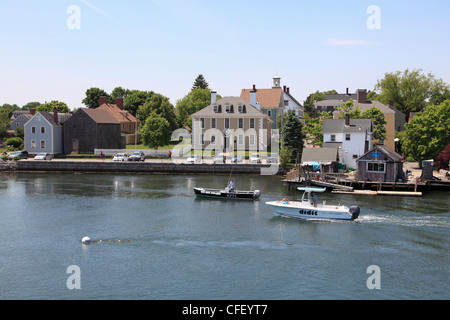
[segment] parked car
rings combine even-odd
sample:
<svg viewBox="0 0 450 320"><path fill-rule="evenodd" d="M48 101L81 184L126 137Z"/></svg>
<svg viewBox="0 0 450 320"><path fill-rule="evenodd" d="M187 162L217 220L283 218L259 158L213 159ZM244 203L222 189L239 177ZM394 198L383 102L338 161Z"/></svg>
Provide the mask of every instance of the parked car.
<svg viewBox="0 0 450 320"><path fill-rule="evenodd" d="M278 154L276 153L271 153L269 154L268 154L266 159L266 163L278 163Z"/></svg>
<svg viewBox="0 0 450 320"><path fill-rule="evenodd" d="M144 162L145 160L145 154L142 152L135 152L131 154L129 158L128 156L128 161L140 161Z"/></svg>
<svg viewBox="0 0 450 320"><path fill-rule="evenodd" d="M251 154L249 158L251 164L252 163L261 163L260 155L258 153L255 153Z"/></svg>
<svg viewBox="0 0 450 320"><path fill-rule="evenodd" d="M124 153L120 153L116 154L113 158L113 161L127 161L128 159L128 155Z"/></svg>
<svg viewBox="0 0 450 320"><path fill-rule="evenodd" d="M49 160L53 159L53 155L49 153L40 153L33 158L36 160Z"/></svg>
<svg viewBox="0 0 450 320"><path fill-rule="evenodd" d="M220 155L216 155L214 158L214 163L225 163L225 159L223 154L218 154Z"/></svg>
<svg viewBox="0 0 450 320"><path fill-rule="evenodd" d="M233 155L233 156L231 160L232 163L242 163L243 161L243 160L242 156L238 155Z"/></svg>
<svg viewBox="0 0 450 320"><path fill-rule="evenodd" d="M8 159L12 160L13 159L16 157L19 157L21 159L27 159L29 155L27 151L16 151L12 153L8 156Z"/></svg>
<svg viewBox="0 0 450 320"><path fill-rule="evenodd" d="M193 154L195 155L191 155L186 159L187 163L191 163L191 164L195 163L199 163L201 160L200 156Z"/></svg>

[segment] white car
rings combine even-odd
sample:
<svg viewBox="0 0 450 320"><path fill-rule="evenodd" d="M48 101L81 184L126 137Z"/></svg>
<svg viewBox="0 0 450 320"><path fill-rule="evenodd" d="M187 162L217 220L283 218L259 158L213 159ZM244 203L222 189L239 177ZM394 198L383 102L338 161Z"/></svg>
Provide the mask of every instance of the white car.
<svg viewBox="0 0 450 320"><path fill-rule="evenodd" d="M120 153L116 154L113 158L113 161L127 161L128 159L128 155L124 153Z"/></svg>
<svg viewBox="0 0 450 320"><path fill-rule="evenodd" d="M195 155L191 155L187 158L186 162L187 160L187 163L192 163L190 164L199 163L201 159L200 158L199 156L194 154Z"/></svg>
<svg viewBox="0 0 450 320"><path fill-rule="evenodd" d="M33 158L36 160L51 160L53 157L53 155L48 153L40 153Z"/></svg>
<svg viewBox="0 0 450 320"><path fill-rule="evenodd" d="M249 158L251 164L252 163L261 163L260 155L256 153L252 153L254 154L251 154Z"/></svg>

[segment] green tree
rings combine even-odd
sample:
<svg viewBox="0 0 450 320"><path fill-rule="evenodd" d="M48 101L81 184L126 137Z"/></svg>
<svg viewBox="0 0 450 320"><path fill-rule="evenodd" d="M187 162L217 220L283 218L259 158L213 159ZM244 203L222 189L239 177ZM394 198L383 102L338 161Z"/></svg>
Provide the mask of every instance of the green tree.
<svg viewBox="0 0 450 320"><path fill-rule="evenodd" d="M190 117L193 113L197 112L211 104L211 90L207 88L205 89L197 88L190 91L189 93L176 103L177 119L179 127L187 126L191 126L192 122ZM217 99L221 98L218 94Z"/></svg>
<svg viewBox="0 0 450 320"><path fill-rule="evenodd" d="M140 128L140 134L143 140L144 145L156 149L161 146L165 146L170 142L171 136L170 124L166 119L159 115L154 112L152 112L147 118L144 125Z"/></svg>
<svg viewBox="0 0 450 320"><path fill-rule="evenodd" d="M97 87L93 87L86 90L86 96L82 101L83 105L84 104L89 108L98 108L99 106L99 100L101 96L104 96L109 97L109 95L103 89L95 88Z"/></svg>
<svg viewBox="0 0 450 320"><path fill-rule="evenodd" d="M131 90L127 89L125 89L119 86L119 87L114 88L109 97L108 100L109 103L114 104L116 103L116 99L119 98L123 98L125 101L125 99L131 92Z"/></svg>
<svg viewBox="0 0 450 320"><path fill-rule="evenodd" d="M304 144L303 137L303 124L295 114L295 110L289 110L286 115L282 131L283 147L287 147L293 151L293 155L295 156L297 151L300 158L302 153Z"/></svg>
<svg viewBox="0 0 450 320"><path fill-rule="evenodd" d="M26 104L22 107L22 110L31 110L35 109L34 110L39 106L42 104L39 102L30 102Z"/></svg>
<svg viewBox="0 0 450 320"><path fill-rule="evenodd" d="M6 140L6 145L14 147L16 149L20 147L23 143L23 140L21 138L17 137L13 137Z"/></svg>
<svg viewBox="0 0 450 320"><path fill-rule="evenodd" d="M132 90L127 96L124 100L124 109L131 113L131 114L136 116L138 110L140 106L143 106L147 99L151 97L154 93L153 91L146 91Z"/></svg>
<svg viewBox="0 0 450 320"><path fill-rule="evenodd" d="M384 78L379 80L375 86L375 90L380 91L379 96L381 102L388 106L390 100L394 100L394 106L407 115L411 112L417 112L431 103L442 102L449 94L449 86L441 79L436 79L434 75L430 73L427 75L423 74L421 69L411 71L407 68L404 72L398 71L391 73L386 73Z"/></svg>
<svg viewBox="0 0 450 320"><path fill-rule="evenodd" d="M204 77L202 74L199 74L195 80L195 81L193 85L192 90L200 88L201 89L208 89L209 86Z"/></svg>
<svg viewBox="0 0 450 320"><path fill-rule="evenodd" d="M442 152L447 145L450 144L450 100L446 100L446 101L437 106L429 106L422 112L413 117L409 124L405 124L406 132L406 137L402 142L402 147L403 153L409 157L411 157L421 165L421 161L429 159L435 159L438 154Z"/></svg>
<svg viewBox="0 0 450 320"><path fill-rule="evenodd" d="M279 153L280 159L280 165L282 168L286 168L292 160L294 155L294 153L292 149L288 147L284 146L283 146L280 151L280 155Z"/></svg>
<svg viewBox="0 0 450 320"><path fill-rule="evenodd" d="M335 94L339 93L335 90L333 89L324 92L316 91L316 92L309 95L306 100L304 104L304 110L310 117L314 117L316 116L316 112L314 104L316 102L324 100L325 96L325 94Z"/></svg>
<svg viewBox="0 0 450 320"><path fill-rule="evenodd" d="M374 128L372 137L374 140L381 141L385 140L386 136L386 129L385 127L386 123L384 113L379 109L375 107L373 107L361 113L361 118L366 119L372 119Z"/></svg>
<svg viewBox="0 0 450 320"><path fill-rule="evenodd" d="M339 105L336 109L336 111L340 112L340 118L344 118L346 115L350 115L350 118L355 119L361 118L361 112L359 108L354 106L354 101L355 100L351 99Z"/></svg>
<svg viewBox="0 0 450 320"><path fill-rule="evenodd" d="M323 143L323 123L324 119L331 119L332 117L331 112L322 112L316 117L311 117L308 115L306 115L305 120L305 125L303 129L306 139L308 143L322 147Z"/></svg>
<svg viewBox="0 0 450 320"><path fill-rule="evenodd" d="M57 108L59 113L67 113L70 111L66 103L54 100L48 103L43 104L38 106L36 109L37 112L53 112L55 107Z"/></svg>
<svg viewBox="0 0 450 320"><path fill-rule="evenodd" d="M156 113L168 121L168 122L172 131L178 128L178 125L174 111L175 111L174 107L170 102L168 98L158 93L155 93L151 95L151 97L146 99L145 103L141 106L139 108L137 112L137 116L140 121L144 124L147 119L152 113Z"/></svg>

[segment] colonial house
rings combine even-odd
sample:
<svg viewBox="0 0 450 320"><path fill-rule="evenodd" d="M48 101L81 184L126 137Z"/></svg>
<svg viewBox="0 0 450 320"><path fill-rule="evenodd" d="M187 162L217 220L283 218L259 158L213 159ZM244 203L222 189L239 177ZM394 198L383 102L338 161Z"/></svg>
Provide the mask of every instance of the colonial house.
<svg viewBox="0 0 450 320"><path fill-rule="evenodd" d="M273 78L273 87L269 89L257 89L255 84L252 89L242 89L240 97L255 107L259 108L261 112L269 116L272 122L272 128L277 129L277 117L281 114L293 109L298 118L304 123L304 107L291 95L290 90L287 86L281 87L281 78L277 76ZM256 93L256 95L252 95L252 93Z"/></svg>
<svg viewBox="0 0 450 320"><path fill-rule="evenodd" d="M336 119L342 115L335 109L343 103L353 99L354 101L354 108L358 107L360 109L361 113L373 107L380 109L384 113L386 124L385 123L386 133L386 137L383 143L393 149L395 149L395 131L404 131L404 125L406 121L405 115L394 107L392 100L388 106L387 106L377 100L367 101L367 89L358 89L355 94L350 94L348 88L346 94L325 94L325 100L316 102L314 104L316 109L316 113L324 111L333 113L333 118Z"/></svg>
<svg viewBox="0 0 450 320"><path fill-rule="evenodd" d="M25 146L25 150L29 152L31 155L45 152L52 154L58 154L63 153L63 128L62 124L58 122L58 113L55 107L54 113L44 112L37 112L24 126Z"/></svg>
<svg viewBox="0 0 450 320"><path fill-rule="evenodd" d="M140 121L134 116L127 111L123 109L123 98L116 98L116 104L111 104L107 103L107 97L103 96L99 98L99 107L96 109L108 111L116 120L120 122L120 127L122 135L125 139L126 144L135 144L135 142L139 142L139 136L136 137L139 127Z"/></svg>
<svg viewBox="0 0 450 320"><path fill-rule="evenodd" d="M403 178L403 167L402 156L394 151L390 148L384 145L379 145L360 156L357 160L357 165L358 181L365 181L390 182L397 182L398 180Z"/></svg>
<svg viewBox="0 0 450 320"><path fill-rule="evenodd" d="M90 154L94 153L95 149L122 149L126 148L125 139L122 135L121 130L121 122L111 115L111 113L102 109L96 109L82 108L77 110L74 114L64 125L64 153L85 153Z"/></svg>
<svg viewBox="0 0 450 320"><path fill-rule="evenodd" d="M9 129L16 131L19 128L24 128L25 124L33 117L34 113L26 112L28 113L22 113L20 114L12 120L10 124Z"/></svg>
<svg viewBox="0 0 450 320"><path fill-rule="evenodd" d="M224 97L216 102L216 93L212 91L211 98L211 104L203 109L191 115L192 121L192 141L193 149L204 149L229 151L232 150L263 150L270 145L271 140L272 122L267 114L265 114L253 106L247 101L239 97Z"/></svg>
<svg viewBox="0 0 450 320"><path fill-rule="evenodd" d="M323 148L336 148L338 151L339 162L344 163L347 167L347 169L356 169L356 159L372 148L372 144L373 124L371 119L350 119L347 115L346 119L325 119L323 125L322 134L323 132Z"/></svg>

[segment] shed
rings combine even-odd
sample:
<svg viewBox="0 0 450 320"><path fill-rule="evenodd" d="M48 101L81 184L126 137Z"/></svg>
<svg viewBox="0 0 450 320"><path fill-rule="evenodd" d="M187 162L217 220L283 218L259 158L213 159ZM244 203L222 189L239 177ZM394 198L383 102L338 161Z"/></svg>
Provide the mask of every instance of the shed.
<svg viewBox="0 0 450 320"><path fill-rule="evenodd" d="M379 145L357 158L357 165L358 181L396 182L400 179L403 179L403 161L402 156L385 145Z"/></svg>
<svg viewBox="0 0 450 320"><path fill-rule="evenodd" d="M320 171L325 172L336 172L337 168L338 158L338 148L304 148L302 154L302 166L313 166L313 171L317 171L314 166L315 162L316 163L320 164Z"/></svg>

